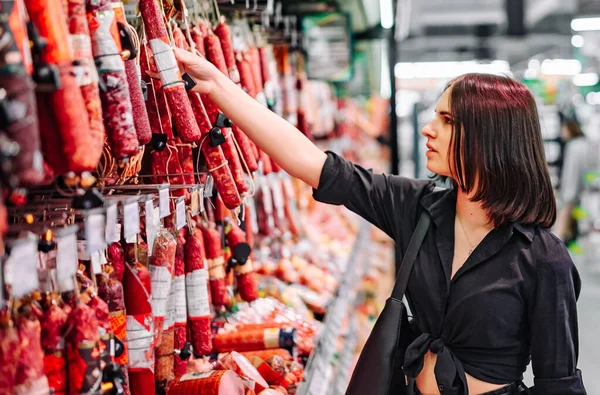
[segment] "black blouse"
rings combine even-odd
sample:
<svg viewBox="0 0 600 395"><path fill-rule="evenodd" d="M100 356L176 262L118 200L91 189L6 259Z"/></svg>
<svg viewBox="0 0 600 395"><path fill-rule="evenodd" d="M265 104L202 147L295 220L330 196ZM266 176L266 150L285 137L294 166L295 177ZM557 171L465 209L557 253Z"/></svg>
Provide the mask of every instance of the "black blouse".
<svg viewBox="0 0 600 395"><path fill-rule="evenodd" d="M452 190L434 190L434 182L372 173L329 151L314 198L320 202L345 206L381 229L394 239L401 254L405 251L420 215L425 210L431 215L432 223L416 260L407 291L407 298L415 320L422 333L408 348L405 358L404 373L415 378L423 368L423 357L429 349L438 355L435 374L441 394L467 395L468 391L465 372L480 380L495 384L507 384L521 379L531 358L535 380L535 394L552 395L586 394L578 366L578 335L576 302L580 291L579 275L563 243L547 230L518 224L507 223L491 231L477 247L451 280L454 245L454 228L456 196Z"/></svg>

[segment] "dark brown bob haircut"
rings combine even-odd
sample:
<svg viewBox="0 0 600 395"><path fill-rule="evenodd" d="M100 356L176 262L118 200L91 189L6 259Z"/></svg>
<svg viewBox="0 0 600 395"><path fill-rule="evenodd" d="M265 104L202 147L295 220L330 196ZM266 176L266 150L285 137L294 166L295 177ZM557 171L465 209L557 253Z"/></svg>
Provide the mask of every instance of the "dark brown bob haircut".
<svg viewBox="0 0 600 395"><path fill-rule="evenodd" d="M449 150L450 166L454 182L467 194L473 193L472 201L481 202L496 227L511 222L550 228L556 220L556 204L545 155L536 103L528 88L508 77L484 74L465 74L449 83L446 89L450 89L450 109L454 122L454 129Z"/></svg>

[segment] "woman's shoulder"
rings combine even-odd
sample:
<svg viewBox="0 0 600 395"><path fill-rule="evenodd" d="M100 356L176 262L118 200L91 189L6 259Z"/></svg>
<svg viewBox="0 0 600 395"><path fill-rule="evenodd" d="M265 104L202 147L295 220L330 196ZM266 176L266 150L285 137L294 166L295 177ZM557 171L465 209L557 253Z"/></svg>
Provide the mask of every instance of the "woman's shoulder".
<svg viewBox="0 0 600 395"><path fill-rule="evenodd" d="M564 271L569 271L574 270L575 266L566 245L562 240L552 233L550 229L535 226L529 228L532 233L531 242L531 263L536 271L551 271L555 272Z"/></svg>

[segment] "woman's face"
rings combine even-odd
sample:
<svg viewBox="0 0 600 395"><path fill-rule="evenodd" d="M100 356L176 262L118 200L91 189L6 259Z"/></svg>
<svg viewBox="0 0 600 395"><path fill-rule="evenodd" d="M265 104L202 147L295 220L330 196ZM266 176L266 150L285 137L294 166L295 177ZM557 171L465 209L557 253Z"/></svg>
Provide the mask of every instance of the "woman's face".
<svg viewBox="0 0 600 395"><path fill-rule="evenodd" d="M450 86L441 96L436 105L434 118L422 129L422 133L427 139L427 169L432 172L441 176L447 177L451 177L451 173L448 155L453 129L454 118L450 112L450 95L452 87Z"/></svg>

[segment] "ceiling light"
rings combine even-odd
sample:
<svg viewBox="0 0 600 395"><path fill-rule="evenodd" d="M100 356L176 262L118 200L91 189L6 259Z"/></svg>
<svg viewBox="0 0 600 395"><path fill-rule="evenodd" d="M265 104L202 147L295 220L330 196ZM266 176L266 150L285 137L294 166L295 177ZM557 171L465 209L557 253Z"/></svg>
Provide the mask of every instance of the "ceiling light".
<svg viewBox="0 0 600 395"><path fill-rule="evenodd" d="M571 29L574 31L585 31L600 30L600 17L595 17L593 18L581 18L573 19L571 23Z"/></svg>
<svg viewBox="0 0 600 395"><path fill-rule="evenodd" d="M576 35L572 36L571 42L574 47L579 48L583 46L584 44L584 40L583 36L579 35Z"/></svg>
<svg viewBox="0 0 600 395"><path fill-rule="evenodd" d="M593 86L597 84L599 80L599 77L597 73L581 73L583 74L578 74L573 76L573 84L577 86Z"/></svg>
<svg viewBox="0 0 600 395"><path fill-rule="evenodd" d="M540 61L536 59L531 59L528 64L528 68L534 70L534 71L538 71L540 67Z"/></svg>
<svg viewBox="0 0 600 395"><path fill-rule="evenodd" d="M582 68L581 64L578 60L574 59L547 59L542 62L541 66L541 70L542 74L551 75L575 75L580 73Z"/></svg>
<svg viewBox="0 0 600 395"><path fill-rule="evenodd" d="M531 68L529 68L525 70L524 74L524 78L527 79L532 79L536 78L537 74L538 74L537 71Z"/></svg>
<svg viewBox="0 0 600 395"><path fill-rule="evenodd" d="M591 92L586 95L586 102L590 105L594 105L598 104L598 93L596 92Z"/></svg>
<svg viewBox="0 0 600 395"><path fill-rule="evenodd" d="M380 14L381 22L381 26L385 29L389 29L393 27L394 21L394 13L392 0L379 0Z"/></svg>
<svg viewBox="0 0 600 395"><path fill-rule="evenodd" d="M414 62L396 63L394 75L400 79L417 79L444 78L448 79L469 73L486 73L493 74L512 75L510 71L510 65L504 61L493 61L489 63L481 63L474 61L464 61L460 62Z"/></svg>

